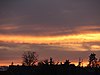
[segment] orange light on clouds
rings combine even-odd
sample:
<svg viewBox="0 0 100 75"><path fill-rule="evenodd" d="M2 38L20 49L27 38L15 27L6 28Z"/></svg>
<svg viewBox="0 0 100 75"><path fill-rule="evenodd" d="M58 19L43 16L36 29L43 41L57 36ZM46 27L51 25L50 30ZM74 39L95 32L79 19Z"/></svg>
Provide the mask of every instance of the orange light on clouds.
<svg viewBox="0 0 100 75"><path fill-rule="evenodd" d="M94 45L90 47L92 48L91 49L96 51L100 50L100 46L98 45Z"/></svg>
<svg viewBox="0 0 100 75"><path fill-rule="evenodd" d="M100 33L87 33L85 34L70 35L58 36L28 36L14 35L0 35L0 41L8 42L21 43L30 43L43 44L41 43L46 44L51 44L52 43L54 45L63 46L64 47L68 46L74 48L72 49L76 49L84 51L84 49L82 49L82 43L87 42L100 42ZM92 46L92 50L95 49L97 49L97 46ZM57 44L58 43L60 44Z"/></svg>
<svg viewBox="0 0 100 75"><path fill-rule="evenodd" d="M52 43L61 42L59 43L63 42L61 43L66 42L74 42L72 43L76 42L80 42L80 43L84 41L85 42L90 42L95 41L95 42L100 40L100 33L90 33L92 34L87 33L89 34L84 34L70 35L66 36L68 35L64 36L43 36L39 37L38 35L38 37L34 36L26 36L16 35L18 36L14 35L0 35L0 41L11 42L15 42L22 43L20 42L27 43Z"/></svg>

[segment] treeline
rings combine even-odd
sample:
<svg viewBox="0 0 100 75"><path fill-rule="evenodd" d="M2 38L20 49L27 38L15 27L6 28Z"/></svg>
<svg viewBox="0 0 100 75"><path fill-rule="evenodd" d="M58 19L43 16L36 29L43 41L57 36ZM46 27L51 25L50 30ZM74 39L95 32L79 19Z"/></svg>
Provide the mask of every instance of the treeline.
<svg viewBox="0 0 100 75"><path fill-rule="evenodd" d="M93 75L100 75L100 67L98 63L97 65L97 61L96 54L92 53L91 55L90 53L89 60L89 65L86 67L80 66L81 62L82 61L79 61L79 65L77 66L73 65L75 64L70 64L70 62L71 61L67 60L63 63L59 63L59 62L55 64L55 62L54 62L52 57L51 56L49 60L47 59L46 59L42 61L38 61L38 54L37 56L36 52L32 52L28 51L29 52L25 52L22 56L23 60L21 67L20 65L13 65L13 62L12 62L7 71L2 71L1 70L0 75L90 75L88 74ZM35 63L38 63L36 66Z"/></svg>
<svg viewBox="0 0 100 75"><path fill-rule="evenodd" d="M21 66L17 66L19 65L15 66L14 65L12 66L13 65L9 66L9 67L7 71L1 72L0 71L0 75L100 75L100 67L82 67L76 66L73 64L68 64L70 65L66 64L62 64L56 65L50 64L52 65L48 64L41 64L43 65L39 65L35 66L37 65L31 66L23 66L25 65Z"/></svg>

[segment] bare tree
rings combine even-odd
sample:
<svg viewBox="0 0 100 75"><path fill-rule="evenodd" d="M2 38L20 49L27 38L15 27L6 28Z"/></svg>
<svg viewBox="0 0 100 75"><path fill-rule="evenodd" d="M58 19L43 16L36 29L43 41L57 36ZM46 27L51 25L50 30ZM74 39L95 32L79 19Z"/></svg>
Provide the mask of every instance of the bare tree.
<svg viewBox="0 0 100 75"><path fill-rule="evenodd" d="M38 56L36 52L26 51L28 52L24 52L22 57L23 59L23 64L26 66L30 66L34 65L37 61Z"/></svg>

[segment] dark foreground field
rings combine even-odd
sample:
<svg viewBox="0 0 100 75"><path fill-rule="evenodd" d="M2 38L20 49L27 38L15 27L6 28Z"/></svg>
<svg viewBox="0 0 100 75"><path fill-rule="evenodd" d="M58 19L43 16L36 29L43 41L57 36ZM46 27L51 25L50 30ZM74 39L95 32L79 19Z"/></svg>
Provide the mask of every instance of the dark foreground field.
<svg viewBox="0 0 100 75"><path fill-rule="evenodd" d="M100 75L100 67L78 67L74 65L68 65L70 66L66 65L43 65L39 66L10 66L7 71L0 71L0 75Z"/></svg>

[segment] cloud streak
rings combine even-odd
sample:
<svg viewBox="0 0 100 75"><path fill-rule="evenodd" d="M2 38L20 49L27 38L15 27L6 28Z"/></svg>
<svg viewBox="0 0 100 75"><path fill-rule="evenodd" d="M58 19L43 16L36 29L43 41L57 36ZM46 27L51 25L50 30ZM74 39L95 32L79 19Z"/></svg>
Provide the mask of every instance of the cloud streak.
<svg viewBox="0 0 100 75"><path fill-rule="evenodd" d="M35 36L26 36L16 35L18 36L14 35L0 35L0 41L6 42L21 43L37 44L45 44L57 46L64 48L66 49L64 50L71 50L71 51L73 50L78 51L76 50L80 51L83 51L90 50L91 47L93 52L93 50L98 50L98 52L100 48L99 48L99 44L93 43L95 44L92 44L90 43L97 42L97 43L100 42L100 38L98 37L100 37L100 33L86 33L84 34L71 35L57 36L37 36L39 37ZM96 48L97 46L98 48Z"/></svg>

